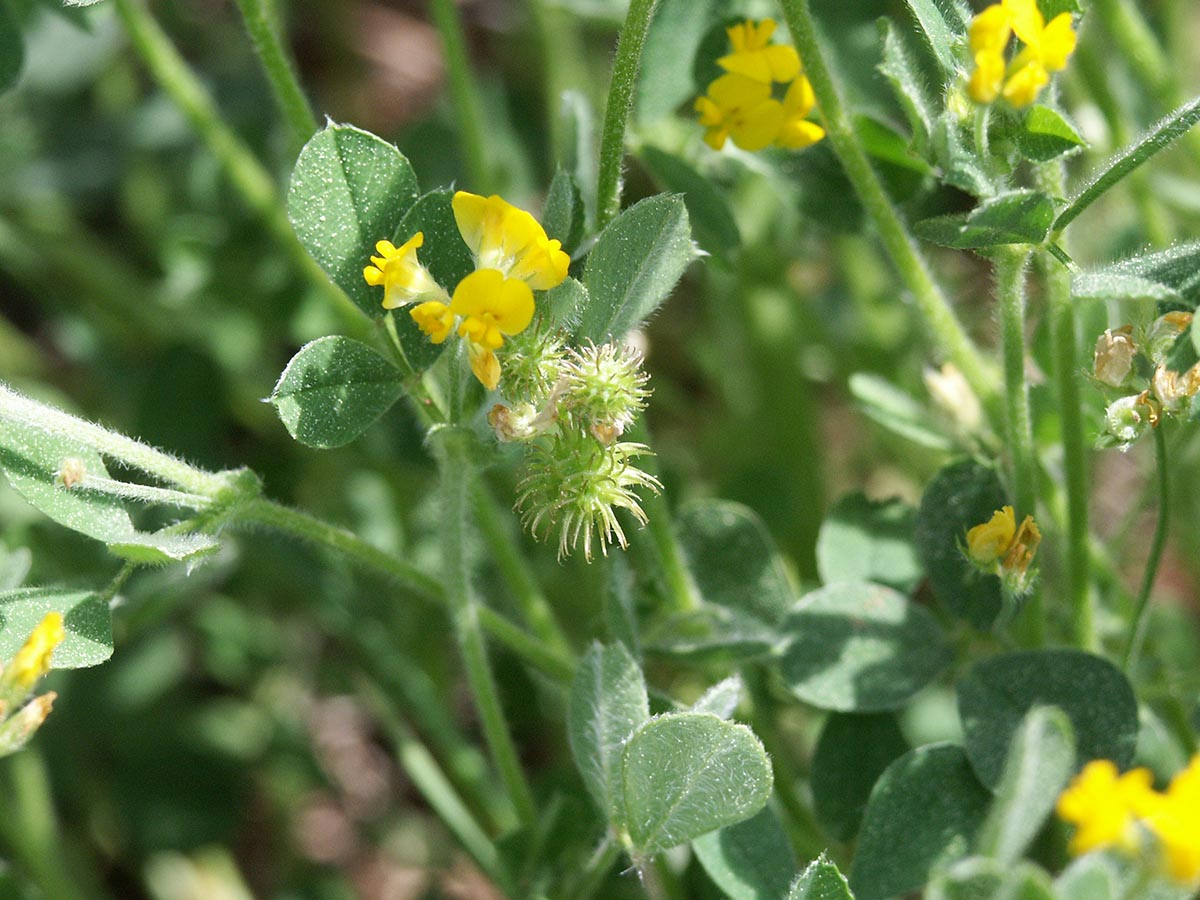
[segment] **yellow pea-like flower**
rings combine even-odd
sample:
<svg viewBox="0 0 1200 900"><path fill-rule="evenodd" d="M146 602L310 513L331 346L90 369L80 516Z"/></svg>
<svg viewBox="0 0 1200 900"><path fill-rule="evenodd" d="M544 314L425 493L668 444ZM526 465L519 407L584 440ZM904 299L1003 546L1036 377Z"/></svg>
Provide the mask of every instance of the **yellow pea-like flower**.
<svg viewBox="0 0 1200 900"><path fill-rule="evenodd" d="M385 239L376 243L376 252L380 255L371 257L371 264L363 269L364 280L370 285L384 287L383 307L387 309L397 308L415 302L437 300L448 303L449 297L417 257L417 251L423 244L424 237L422 232L418 232L398 248Z"/></svg>
<svg viewBox="0 0 1200 900"><path fill-rule="evenodd" d="M522 333L531 323L535 308L532 290L526 282L518 278L506 277L500 270L480 269L463 279L456 289L448 312L460 317L459 335L468 340L469 358L474 375L490 390L499 383L500 367L493 352L502 346L505 337Z"/></svg>
<svg viewBox="0 0 1200 900"><path fill-rule="evenodd" d="M475 257L477 270L496 270L505 276L520 280L534 290L547 290L561 284L566 278L570 261L559 240L549 238L542 227L531 214L510 204L495 194L487 198L459 190L452 199L452 208L461 236Z"/></svg>
<svg viewBox="0 0 1200 900"><path fill-rule="evenodd" d="M1050 73L1063 69L1077 42L1069 13L1061 13L1047 24L1035 0L1002 0L985 9L974 18L969 27L968 42L975 64L968 85L968 93L977 103L992 103L1001 93L1012 106L1021 107L1031 104L1049 81ZM1025 45L1009 65L1005 65L1003 54L1012 33Z"/></svg>
<svg viewBox="0 0 1200 900"><path fill-rule="evenodd" d="M793 46L770 43L770 39L777 26L775 20L765 19L757 23L750 20L729 27L726 31L734 50L732 54L719 58L717 62L725 71L738 74L766 84L773 82L787 82L797 77L801 69L800 59Z"/></svg>
<svg viewBox="0 0 1200 900"><path fill-rule="evenodd" d="M1004 556L1012 544L1016 533L1016 525L1013 507L1005 506L1000 510L996 511L988 522L976 525L967 532L967 549L972 560L981 565L989 565Z"/></svg>
<svg viewBox="0 0 1200 900"><path fill-rule="evenodd" d="M65 637L62 615L56 611L47 614L35 628L23 645L4 669L0 682L6 685L15 686L24 691L31 689L36 682L49 671L52 653Z"/></svg>
<svg viewBox="0 0 1200 900"><path fill-rule="evenodd" d="M818 142L825 136L825 130L819 125L806 119L815 104L815 97L809 80L803 75L799 75L788 88L783 101L783 122L775 142L779 146L789 149L802 149Z"/></svg>
<svg viewBox="0 0 1200 900"><path fill-rule="evenodd" d="M700 115L700 124L706 126L705 142L718 151L730 137L739 148L752 152L764 149L776 140L784 124L784 108L782 103L772 98L770 85L736 73L730 73L719 77L710 84L706 95L696 99L695 108Z"/></svg>
<svg viewBox="0 0 1200 900"><path fill-rule="evenodd" d="M1138 835L1135 821L1160 806L1161 798L1152 788L1152 775L1148 769L1139 768L1120 775L1115 764L1108 760L1090 761L1058 798L1056 809L1058 817L1077 826L1068 849L1074 856L1105 847L1116 847L1132 852L1137 849Z"/></svg>
<svg viewBox="0 0 1200 900"><path fill-rule="evenodd" d="M1161 800L1147 817L1146 824L1160 844L1163 862L1170 877L1183 884L1193 884L1200 880L1200 754L1194 756L1188 766L1173 778Z"/></svg>
<svg viewBox="0 0 1200 900"><path fill-rule="evenodd" d="M432 343L439 344L444 342L453 328L455 321L455 315L451 310L449 304L438 301L427 301L416 306L410 311L410 315L422 331L430 337Z"/></svg>

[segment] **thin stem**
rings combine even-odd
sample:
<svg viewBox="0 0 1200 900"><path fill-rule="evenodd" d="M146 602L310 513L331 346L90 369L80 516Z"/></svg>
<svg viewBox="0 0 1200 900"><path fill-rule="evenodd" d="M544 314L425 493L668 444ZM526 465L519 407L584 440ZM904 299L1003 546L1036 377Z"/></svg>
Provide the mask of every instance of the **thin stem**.
<svg viewBox="0 0 1200 900"><path fill-rule="evenodd" d="M187 118L218 162L245 203L260 219L307 280L339 310L347 328L357 335L363 332L365 324L354 305L329 279L296 239L283 207L273 178L231 128L225 123L212 99L146 8L144 0L115 0L116 8L134 47L154 77Z"/></svg>
<svg viewBox="0 0 1200 900"><path fill-rule="evenodd" d="M590 859L583 873L581 881L573 893L568 895L569 900L591 900L607 878L613 866L619 858L621 853L621 846L610 838L606 838L605 842Z"/></svg>
<svg viewBox="0 0 1200 900"><path fill-rule="evenodd" d="M480 627L491 636L515 652L526 662L539 670L546 676L563 685L569 685L574 676L575 664L569 655L548 646L543 638L531 634L487 606L479 605L477 611Z"/></svg>
<svg viewBox="0 0 1200 900"><path fill-rule="evenodd" d="M65 436L102 454L181 488L186 492L212 498L230 486L229 476L224 473L210 473L192 466L146 444L25 397L0 382L0 420L7 419Z"/></svg>
<svg viewBox="0 0 1200 900"><path fill-rule="evenodd" d="M398 559L369 543L347 530L326 522L300 510L290 508L264 498L256 498L238 509L236 521L257 523L286 532L300 538L338 551L359 564L387 575L414 592L443 605L447 603L446 592L441 583L410 564Z"/></svg>
<svg viewBox="0 0 1200 900"><path fill-rule="evenodd" d="M298 79L293 60L282 43L278 26L263 0L237 0L238 6L279 108L292 133L292 143L296 151L317 131L318 124Z"/></svg>
<svg viewBox="0 0 1200 900"><path fill-rule="evenodd" d="M457 10L452 0L430 0L430 12L442 41L448 81L469 177L475 190L485 194L493 189L492 168L489 163L485 137L487 128L476 82L470 68L463 29Z"/></svg>
<svg viewBox="0 0 1200 900"><path fill-rule="evenodd" d="M921 255L872 167L854 131L837 86L824 57L807 0L779 0L785 19L801 57L824 121L829 141L856 193L874 224L886 251L915 300L917 309L938 350L956 365L989 411L996 412L996 381L991 366L972 342L955 317L948 300L934 281Z"/></svg>
<svg viewBox="0 0 1200 900"><path fill-rule="evenodd" d="M464 436L444 430L438 437L443 501L442 534L443 568L446 574L446 589L468 681L481 721L486 742L520 821L525 824L533 823L536 815L532 792L520 764L487 655L480 624L480 607L472 589L465 550L469 510L469 484L474 476Z"/></svg>
<svg viewBox="0 0 1200 900"><path fill-rule="evenodd" d="M1075 314L1070 295L1070 273L1056 261L1042 254L1039 258L1044 279L1049 318L1053 366L1053 378L1062 432L1063 458L1067 500L1067 535L1066 558L1067 592L1072 611L1074 643L1082 649L1093 650L1097 648L1094 619L1095 615L1090 589L1089 518L1089 480L1085 430L1078 379L1078 352ZM1049 174L1044 170L1047 180L1061 182L1061 173L1056 169Z"/></svg>
<svg viewBox="0 0 1200 900"><path fill-rule="evenodd" d="M625 146L625 131L631 113L642 53L648 28L658 0L630 0L628 12L619 36L602 127L597 188L597 231L601 229L620 212L621 170Z"/></svg>
<svg viewBox="0 0 1200 900"><path fill-rule="evenodd" d="M365 684L363 690L376 714L390 733L397 761L422 796L463 847L489 876L502 884L508 881L498 850L462 799L429 750L395 712L390 702L379 689Z"/></svg>
<svg viewBox="0 0 1200 900"><path fill-rule="evenodd" d="M491 555L515 596L523 617L535 634L554 654L571 656L570 642L555 618L553 611L537 583L525 557L521 552L494 496L481 481L477 481L473 489L473 505L478 526Z"/></svg>
<svg viewBox="0 0 1200 900"><path fill-rule="evenodd" d="M451 604L446 589L439 580L363 540L348 530L335 526L305 512L285 506L264 498L256 498L237 507L233 523L255 523L276 529L310 542L342 553L355 563L391 578L401 585L426 599L448 608ZM490 610L478 618L480 627L518 656L556 679L560 678L569 661L541 646L517 625L495 611Z"/></svg>
<svg viewBox="0 0 1200 900"><path fill-rule="evenodd" d="M1025 279L1028 251L1008 248L997 254L995 264L997 297L999 310L1005 389L1005 435L1010 457L1013 496L1019 517L1036 514L1037 480L1037 460L1032 431L1028 383L1025 375L1026 355L1025 322ZM1044 641L1044 616L1040 591L1035 590L1026 600L1023 610L1024 638L1030 646L1040 646Z"/></svg>
<svg viewBox="0 0 1200 900"><path fill-rule="evenodd" d="M1167 536L1169 520L1169 478L1167 446L1161 421L1153 430L1158 493L1158 512L1155 529L1135 609L1133 623L1123 656L1123 666L1127 672L1133 667L1142 646L1148 621L1149 603Z"/></svg>

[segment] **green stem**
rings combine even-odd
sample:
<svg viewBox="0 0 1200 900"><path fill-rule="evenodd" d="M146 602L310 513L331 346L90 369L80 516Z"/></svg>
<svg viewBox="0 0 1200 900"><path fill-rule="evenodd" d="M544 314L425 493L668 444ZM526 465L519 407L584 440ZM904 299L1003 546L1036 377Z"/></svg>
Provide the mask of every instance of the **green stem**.
<svg viewBox="0 0 1200 900"><path fill-rule="evenodd" d="M435 758L404 721L395 713L389 700L376 688L364 685L364 692L376 714L391 734L397 762L429 805L463 847L489 876L501 884L507 883L509 879L502 864L499 852L444 773Z"/></svg>
<svg viewBox="0 0 1200 900"><path fill-rule="evenodd" d="M1018 512L1018 520L1026 515L1036 515L1037 482L1038 466L1032 431L1028 383L1025 375L1026 361L1025 319L1026 305L1024 285L1029 255L1027 251L1007 248L997 254L995 262L996 286L1000 323L1005 389L1005 435L1010 457L1013 498ZM1044 615L1041 592L1035 589L1024 602L1022 621L1024 642L1030 646L1040 646L1044 641Z"/></svg>
<svg viewBox="0 0 1200 900"><path fill-rule="evenodd" d="M1042 254L1039 258L1043 274L1049 317L1053 367L1053 378L1062 432L1063 458L1067 500L1067 532L1066 561L1067 593L1072 611L1074 643L1082 649L1097 650L1093 605L1090 588L1089 527L1089 480L1085 428L1078 378L1079 363L1075 314L1070 295L1070 272L1054 259ZM1052 187L1061 187L1061 171L1054 165L1043 167L1042 174Z"/></svg>
<svg viewBox="0 0 1200 900"><path fill-rule="evenodd" d="M285 506L264 498L256 498L238 509L236 521L256 523L280 530L310 542L336 550L361 565L387 575L406 588L440 604L446 605L446 592L440 581L369 543L347 530L328 523L305 512Z"/></svg>
<svg viewBox="0 0 1200 900"><path fill-rule="evenodd" d="M476 82L470 68L462 25L457 9L452 0L430 0L430 12L442 41L451 98L457 121L467 169L473 189L481 193L487 193L493 189L492 167L489 163L485 137L488 127L483 115L483 109Z"/></svg>
<svg viewBox="0 0 1200 900"><path fill-rule="evenodd" d="M872 167L854 131L837 86L824 57L807 0L779 0L784 17L802 59L826 128L828 139L856 193L874 224L886 251L915 300L916 307L939 351L956 365L989 411L995 412L997 393L992 368L972 342L956 318L947 299L933 279L926 264Z"/></svg>
<svg viewBox="0 0 1200 900"><path fill-rule="evenodd" d="M318 124L298 79L293 60L282 43L278 26L263 0L236 0L250 37L268 79L277 104L292 133L294 150L298 151L317 130Z"/></svg>
<svg viewBox="0 0 1200 900"><path fill-rule="evenodd" d="M442 521L443 533L441 542L447 594L470 688L480 717L486 742L520 821L527 825L535 820L536 811L532 793L518 758L488 659L480 624L480 606L472 590L466 554L470 483L474 475L464 435L444 430L437 435L443 499Z"/></svg>
<svg viewBox="0 0 1200 900"><path fill-rule="evenodd" d="M27 748L0 762L0 797L5 814L0 819L0 852L0 859L9 855L20 871L34 883L45 900L80 900L96 895L75 882L64 865L65 852L62 844L46 766L36 749Z"/></svg>
<svg viewBox="0 0 1200 900"><path fill-rule="evenodd" d="M492 637L514 652L527 663L564 687L570 684L574 676L576 666L571 656L548 646L546 640L538 636L532 635L488 606L478 605L477 612L480 626Z"/></svg>
<svg viewBox="0 0 1200 900"><path fill-rule="evenodd" d="M1123 656L1123 666L1128 673L1135 663L1143 642L1148 621L1149 603L1162 554L1165 546L1169 521L1169 478L1167 446L1163 431L1163 426L1161 422L1153 429L1158 493L1158 512L1155 529L1135 609L1133 623Z"/></svg>
<svg viewBox="0 0 1200 900"><path fill-rule="evenodd" d="M568 894L569 900L590 900L605 882L613 866L619 858L622 852L619 844L610 838L606 838L605 842L590 859L583 873L581 881L572 894Z"/></svg>
<svg viewBox="0 0 1200 900"><path fill-rule="evenodd" d="M597 187L597 231L602 229L620 212L621 180L621 169L624 156L626 128L631 112L645 38L658 0L630 0L627 16L619 36L605 110L602 129Z"/></svg>
<svg viewBox="0 0 1200 900"><path fill-rule="evenodd" d="M181 488L186 492L212 498L230 486L229 474L207 472L189 465L153 447L25 397L0 382L0 420L8 419L62 435L93 449L104 456L114 459Z"/></svg>
<svg viewBox="0 0 1200 900"><path fill-rule="evenodd" d="M528 564L503 516L496 499L482 482L477 481L472 492L477 524L494 561L512 590L524 618L536 636L555 654L569 658L571 654L570 643L555 618L549 603L537 584Z"/></svg>
<svg viewBox="0 0 1200 900"><path fill-rule="evenodd" d="M225 123L213 101L147 9L144 0L113 0L134 47L154 77L189 121L218 162L245 203L260 219L297 268L318 291L328 298L341 313L347 327L357 334L363 333L365 324L350 300L337 288L298 242L283 207L273 178L231 128Z"/></svg>

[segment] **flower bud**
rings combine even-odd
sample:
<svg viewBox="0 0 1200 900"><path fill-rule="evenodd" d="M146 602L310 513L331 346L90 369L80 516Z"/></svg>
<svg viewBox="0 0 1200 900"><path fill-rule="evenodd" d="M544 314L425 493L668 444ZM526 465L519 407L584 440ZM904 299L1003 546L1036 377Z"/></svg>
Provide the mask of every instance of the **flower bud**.
<svg viewBox="0 0 1200 900"><path fill-rule="evenodd" d="M1144 350L1155 365L1165 364L1168 356L1178 337L1191 325L1193 314L1176 310L1159 317L1147 327L1144 340Z"/></svg>
<svg viewBox="0 0 1200 900"><path fill-rule="evenodd" d="M19 750L30 740L46 719L51 711L53 703L57 696L56 692L49 692L33 699L0 725L0 757L9 755Z"/></svg>
<svg viewBox="0 0 1200 900"><path fill-rule="evenodd" d="M1115 448L1126 450L1130 445L1158 423L1161 411L1158 402L1150 397L1148 390L1141 393L1121 398L1110 404L1105 413L1105 430L1098 438L1098 446L1102 448Z"/></svg>
<svg viewBox="0 0 1200 900"><path fill-rule="evenodd" d="M1112 387L1120 387L1125 384L1132 370L1134 359L1137 353L1137 348L1132 338L1132 326L1126 325L1116 330L1107 330L1098 337L1094 353L1094 374L1097 380Z"/></svg>
<svg viewBox="0 0 1200 900"><path fill-rule="evenodd" d="M927 367L922 375L933 402L965 431L969 433L977 431L982 423L982 410L979 401L960 370L952 363L945 363L939 371Z"/></svg>

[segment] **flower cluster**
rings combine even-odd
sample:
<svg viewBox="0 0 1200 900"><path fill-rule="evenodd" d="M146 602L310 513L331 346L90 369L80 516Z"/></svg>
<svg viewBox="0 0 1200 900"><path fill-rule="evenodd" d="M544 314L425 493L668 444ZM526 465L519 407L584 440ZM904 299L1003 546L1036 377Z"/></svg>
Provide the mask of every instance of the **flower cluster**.
<svg viewBox="0 0 1200 900"><path fill-rule="evenodd" d="M718 65L726 72L709 84L705 95L694 101L700 124L706 126L705 140L713 149L720 150L729 138L742 150L757 151L772 145L790 149L802 149L822 139L826 133L823 128L807 119L815 104L812 87L802 70L799 56L793 46L769 43L777 23L766 18L759 23L748 20L726 29L734 52L718 59Z"/></svg>
<svg viewBox="0 0 1200 900"><path fill-rule="evenodd" d="M526 527L536 536L545 538L556 526L559 530L558 552L561 559L582 541L584 556L591 559L594 539L603 553L614 542L624 548L628 542L615 510L625 508L640 525L647 520L635 490L642 487L657 492L661 487L656 478L637 467L633 461L651 451L643 444L619 440L645 405L649 392L640 354L622 343L566 348L557 334L534 329L514 343L503 392L513 405L496 404L487 417L500 440L527 443L527 456L517 491L517 505Z"/></svg>
<svg viewBox="0 0 1200 900"><path fill-rule="evenodd" d="M1110 403L1106 410L1104 428L1097 441L1100 447L1125 449L1167 417L1189 415L1200 394L1200 362L1183 372L1176 372L1168 365L1168 358L1178 338L1190 327L1193 315L1185 312L1172 312L1161 316L1136 335L1132 325L1106 330L1097 340L1094 356L1093 373L1096 381L1107 388L1119 390L1124 394Z"/></svg>
<svg viewBox="0 0 1200 900"><path fill-rule="evenodd" d="M1047 24L1035 0L1003 0L986 8L973 19L969 27L968 44L975 64L967 87L971 98L980 104L990 104L1000 96L1017 108L1031 104L1049 81L1049 73L1062 70L1076 46L1076 38L1069 13L1061 13ZM1024 45L1010 62L1006 63L1005 53L1010 37L1014 33Z"/></svg>
<svg viewBox="0 0 1200 900"><path fill-rule="evenodd" d="M418 259L417 250L423 246L424 234L419 231L400 247L382 239L363 274L368 285L384 287L383 308L392 309L411 305L410 316L433 343L442 344L453 331L466 340L470 365L477 379L490 391L498 386L502 369L496 351L502 349L506 338L523 333L533 319L535 308L533 292L551 289L565 280L570 259L558 240L549 239L539 223L527 212L513 206L497 196L485 197L460 191L453 196L452 208L460 233L475 259L476 269L458 283L451 296Z"/></svg>
<svg viewBox="0 0 1200 900"><path fill-rule="evenodd" d="M990 520L970 528L966 536L966 552L969 559L982 571L999 576L1007 592L1014 596L1022 595L1032 583L1031 564L1041 540L1041 534L1031 514L1026 516L1017 527L1013 506L1005 506L994 512Z"/></svg>
<svg viewBox="0 0 1200 900"><path fill-rule="evenodd" d="M1107 848L1117 849L1129 855L1152 860L1175 881L1189 885L1200 883L1200 757L1194 756L1187 767L1175 775L1164 793L1153 790L1150 771L1139 768L1123 774L1108 760L1091 761L1059 797L1056 807L1059 817L1077 827L1068 849L1076 855Z"/></svg>
<svg viewBox="0 0 1200 900"><path fill-rule="evenodd" d="M49 670L52 652L64 639L63 617L58 612L51 612L44 617L10 661L0 671L0 756L11 754L22 747L29 740L49 714L56 694L51 692L30 699L35 685Z"/></svg>

